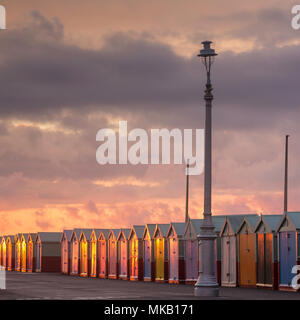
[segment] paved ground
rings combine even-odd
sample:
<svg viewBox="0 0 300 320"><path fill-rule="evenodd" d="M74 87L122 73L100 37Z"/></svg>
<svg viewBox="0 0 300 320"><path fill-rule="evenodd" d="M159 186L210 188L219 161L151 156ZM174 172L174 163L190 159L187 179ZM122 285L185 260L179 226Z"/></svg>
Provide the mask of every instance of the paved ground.
<svg viewBox="0 0 300 320"><path fill-rule="evenodd" d="M7 280L6 284L7 290L0 290L0 299L83 299L117 299L154 300L159 299L174 300L178 299L191 300L196 299L193 295L193 286L189 285L174 285L153 283L135 282L116 280L107 280L88 278L72 277L59 274L35 273L30 274L13 272L7 272L6 275ZM258 299L275 300L279 299L290 300L300 300L300 293L283 292L260 289L230 288L220 288L220 300L231 299L237 300Z"/></svg>

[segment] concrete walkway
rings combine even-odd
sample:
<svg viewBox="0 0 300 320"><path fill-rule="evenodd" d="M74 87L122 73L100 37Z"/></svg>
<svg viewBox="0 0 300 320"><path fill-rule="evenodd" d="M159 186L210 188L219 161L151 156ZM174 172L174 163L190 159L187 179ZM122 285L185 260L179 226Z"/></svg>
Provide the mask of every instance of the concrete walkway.
<svg viewBox="0 0 300 320"><path fill-rule="evenodd" d="M152 283L123 281L121 280L104 280L96 278L85 278L65 276L60 274L43 273L27 273L7 272L6 275L7 282L6 283L7 290L0 290L0 299L82 299L122 299L145 300L159 300L163 299L168 300L194 300L193 291L193 286L189 285L175 285ZM231 288L220 288L220 300L247 300L251 299L260 300L300 300L300 293L284 292L261 289Z"/></svg>

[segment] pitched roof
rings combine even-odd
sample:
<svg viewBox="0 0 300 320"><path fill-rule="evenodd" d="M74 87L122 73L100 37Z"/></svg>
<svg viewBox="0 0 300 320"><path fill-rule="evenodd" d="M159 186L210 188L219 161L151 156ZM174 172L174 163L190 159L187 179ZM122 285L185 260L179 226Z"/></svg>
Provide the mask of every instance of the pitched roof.
<svg viewBox="0 0 300 320"><path fill-rule="evenodd" d="M15 239L15 236L11 235L8 235L6 238L6 243L8 240L9 239L11 243L14 243Z"/></svg>
<svg viewBox="0 0 300 320"><path fill-rule="evenodd" d="M200 230L200 227L202 224L203 219L190 219L190 222L196 233L197 234L199 234Z"/></svg>
<svg viewBox="0 0 300 320"><path fill-rule="evenodd" d="M36 233L30 233L31 240L34 242L36 241L38 234Z"/></svg>
<svg viewBox="0 0 300 320"><path fill-rule="evenodd" d="M110 232L108 233L112 233L116 239L117 239L121 230L122 229L110 229Z"/></svg>
<svg viewBox="0 0 300 320"><path fill-rule="evenodd" d="M62 234L61 232L38 232L38 236L42 242L60 242Z"/></svg>
<svg viewBox="0 0 300 320"><path fill-rule="evenodd" d="M86 240L86 241L90 241L91 237L91 236L93 229L83 229L81 233L80 238L81 238L83 234L84 236Z"/></svg>
<svg viewBox="0 0 300 320"><path fill-rule="evenodd" d="M289 217L296 228L296 229L300 229L300 212L288 212L287 215Z"/></svg>
<svg viewBox="0 0 300 320"><path fill-rule="evenodd" d="M169 235L169 234L172 228L173 228L174 231L177 236L182 237L184 235L186 224L185 222L181 223L175 222L176 223L171 223L168 231L168 237Z"/></svg>
<svg viewBox="0 0 300 320"><path fill-rule="evenodd" d="M24 233L23 232L22 237L24 237L25 242L27 242L29 235L29 233Z"/></svg>
<svg viewBox="0 0 300 320"><path fill-rule="evenodd" d="M255 227L255 231L257 230L261 223L261 222L265 224L269 232L275 232L282 217L283 216L278 214L276 215L262 215L257 223Z"/></svg>
<svg viewBox="0 0 300 320"><path fill-rule="evenodd" d="M65 229L64 231L63 229L63 232L61 240L62 240L62 239L65 235L66 240L69 242L70 242L72 236L73 230L69 229Z"/></svg>
<svg viewBox="0 0 300 320"><path fill-rule="evenodd" d="M254 230L256 226L256 225L260 218L257 214L252 214L254 215L248 215L244 217L237 231L238 232L240 231L244 223L247 223L251 228L253 233L254 231Z"/></svg>
<svg viewBox="0 0 300 320"><path fill-rule="evenodd" d="M128 240L130 233L131 229L126 229L128 228L123 229L124 228L120 229L120 230L119 234L117 238L119 239L121 237L122 233L127 241Z"/></svg>
<svg viewBox="0 0 300 320"><path fill-rule="evenodd" d="M102 229L102 230L99 235L98 238L99 240L100 235L103 234L104 238L107 240L109 236L110 230L111 229Z"/></svg>
<svg viewBox="0 0 300 320"><path fill-rule="evenodd" d="M218 215L220 216L213 215L212 218L212 222L215 227L215 231L218 235L219 234L223 226L224 222L226 218L226 216L224 215Z"/></svg>
<svg viewBox="0 0 300 320"><path fill-rule="evenodd" d="M151 240L153 238L156 226L156 224L147 224L146 223L144 232L143 237L145 237L145 233L147 229L150 235Z"/></svg>
<svg viewBox="0 0 300 320"><path fill-rule="evenodd" d="M254 215L257 216L257 214L234 214L226 216L226 218L220 232L221 234L224 230L224 228L226 224L226 220L227 221L230 225L234 234L236 234L244 218L250 217Z"/></svg>
<svg viewBox="0 0 300 320"><path fill-rule="evenodd" d="M157 223L156 228L160 230L160 232L163 237L167 237L168 232L170 225L171 224L158 224Z"/></svg>
<svg viewBox="0 0 300 320"><path fill-rule="evenodd" d="M131 229L129 237L131 237L131 234L134 232L136 235L138 239L142 239L143 237L144 232L145 228L145 226L143 225L133 225Z"/></svg>

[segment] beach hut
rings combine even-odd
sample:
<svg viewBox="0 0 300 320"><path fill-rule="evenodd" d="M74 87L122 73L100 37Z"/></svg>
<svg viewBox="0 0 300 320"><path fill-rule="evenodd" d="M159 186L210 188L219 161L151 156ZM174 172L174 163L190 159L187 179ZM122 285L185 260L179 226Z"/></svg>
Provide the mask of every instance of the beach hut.
<svg viewBox="0 0 300 320"><path fill-rule="evenodd" d="M108 241L110 232L111 231L107 229L103 229L100 233L98 237L98 257L99 273L99 277L103 279L107 278L108 276Z"/></svg>
<svg viewBox="0 0 300 320"><path fill-rule="evenodd" d="M171 283L176 283L176 284L185 282L185 247L184 234L186 223L171 223L167 236L169 244L169 278L168 282Z"/></svg>
<svg viewBox="0 0 300 320"><path fill-rule="evenodd" d="M27 233L25 233L21 235L21 272L26 272L27 270L27 243L29 234Z"/></svg>
<svg viewBox="0 0 300 320"><path fill-rule="evenodd" d="M26 266L27 272L33 272L35 269L35 255L34 250L35 252L35 246L37 237L37 233L30 233L27 238L26 253L27 256L26 261Z"/></svg>
<svg viewBox="0 0 300 320"><path fill-rule="evenodd" d="M111 279L117 279L118 277L119 266L118 265L118 250L117 239L119 235L120 231L120 229L111 229L108 238L108 278Z"/></svg>
<svg viewBox="0 0 300 320"><path fill-rule="evenodd" d="M83 229L79 238L80 248L79 253L80 251L80 276L82 277L86 277L89 275L90 263L90 245L91 235L93 230L91 229Z"/></svg>
<svg viewBox="0 0 300 320"><path fill-rule="evenodd" d="M117 239L118 249L118 260L119 270L118 274L120 279L124 280L128 280L129 274L129 242L128 240L131 229L121 229Z"/></svg>
<svg viewBox="0 0 300 320"><path fill-rule="evenodd" d="M293 266L300 264L300 212L288 212L282 216L277 228L278 235L279 271L279 290L283 290L296 291L292 286L292 280L296 274L292 273Z"/></svg>
<svg viewBox="0 0 300 320"><path fill-rule="evenodd" d="M156 266L155 269L155 281L158 282L167 282L169 278L168 271L168 241L167 237L168 231L170 227L170 224L157 224L155 229L154 236L154 254Z"/></svg>
<svg viewBox="0 0 300 320"><path fill-rule="evenodd" d="M282 216L277 214L278 215L262 215L259 220L254 230L256 234L257 248L257 287L269 287L273 289L278 289L278 263L277 240L277 234L276 230L280 221Z"/></svg>
<svg viewBox="0 0 300 320"><path fill-rule="evenodd" d="M70 275L78 275L79 273L80 258L79 253L79 238L83 229L74 229L72 233L71 239L70 242L70 260L71 264L70 269Z"/></svg>
<svg viewBox="0 0 300 320"><path fill-rule="evenodd" d="M15 246L15 271L20 272L21 268L21 238L22 234L19 234L15 235L15 240L14 238Z"/></svg>
<svg viewBox="0 0 300 320"><path fill-rule="evenodd" d="M70 260L70 256L71 238L73 230L63 230L61 241L61 273L64 274L70 274L70 265L71 267Z"/></svg>
<svg viewBox="0 0 300 320"><path fill-rule="evenodd" d="M154 281L155 279L155 268L154 247L154 243L153 238L156 226L155 224L146 224L145 227L143 235L143 267L144 271L143 273L144 281Z"/></svg>
<svg viewBox="0 0 300 320"><path fill-rule="evenodd" d="M185 284L195 284L198 278L199 272L199 248L197 236L199 234L201 223L202 225L202 219L189 219L186 224L184 233L185 247Z"/></svg>
<svg viewBox="0 0 300 320"><path fill-rule="evenodd" d="M245 215L227 215L220 233L221 243L221 285L228 287L237 287L237 249L238 248L237 243L237 231Z"/></svg>
<svg viewBox="0 0 300 320"><path fill-rule="evenodd" d="M10 235L6 237L6 249L7 255L7 270L9 271L13 271L15 267L15 244L14 246L15 237L11 235Z"/></svg>
<svg viewBox="0 0 300 320"><path fill-rule="evenodd" d="M101 229L92 229L89 245L89 254L90 260L89 273L90 277L97 277L99 273L98 254L98 239L101 232Z"/></svg>
<svg viewBox="0 0 300 320"><path fill-rule="evenodd" d="M143 280L143 233L144 235L145 226L140 226L134 225L131 229L129 236L129 277L131 281Z"/></svg>
<svg viewBox="0 0 300 320"><path fill-rule="evenodd" d="M1 249L1 254L2 258L1 260L1 264L5 269L6 271L7 269L7 257L6 240L6 236L3 236L1 240L1 245L0 243Z"/></svg>
<svg viewBox="0 0 300 320"><path fill-rule="evenodd" d="M60 241L62 236L62 232L38 232L36 240L36 259L35 272L60 272L61 268L61 246Z"/></svg>
<svg viewBox="0 0 300 320"><path fill-rule="evenodd" d="M237 231L238 237L238 278L239 286L244 287L251 287L256 286L257 281L256 266L256 234L254 233L254 229L259 219L260 218L256 215L244 217Z"/></svg>
<svg viewBox="0 0 300 320"><path fill-rule="evenodd" d="M215 249L216 269L216 280L219 285L221 285L221 242L220 233L222 228L224 224L225 218L226 220L226 215L213 215L212 217L212 221L214 225L215 229L216 236L215 245Z"/></svg>

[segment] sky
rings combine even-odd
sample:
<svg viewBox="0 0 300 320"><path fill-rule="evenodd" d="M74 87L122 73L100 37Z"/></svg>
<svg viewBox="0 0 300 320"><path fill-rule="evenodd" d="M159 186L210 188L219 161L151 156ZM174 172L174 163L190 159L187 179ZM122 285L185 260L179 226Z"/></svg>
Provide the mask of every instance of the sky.
<svg viewBox="0 0 300 320"><path fill-rule="evenodd" d="M98 165L95 155L99 144L96 140L97 130L104 128L116 129L120 120L127 120L129 129L138 128L148 130L155 128L204 128L204 93L205 75L204 68L197 56L203 40L212 40L218 55L212 69L213 95L213 214L283 213L284 151L285 134L290 134L289 187L289 211L300 211L300 172L298 168L300 153L299 103L300 45L300 30L293 30L291 25L293 1L254 1L151 0L70 0L66 3L57 0L27 1L0 1L6 8L7 29L0 32L0 234L13 234L19 232L60 231L64 228L84 227L99 228L128 227L134 224L179 222L184 220L185 204L185 165ZM190 218L201 218L203 211L203 175L190 176Z"/></svg>

